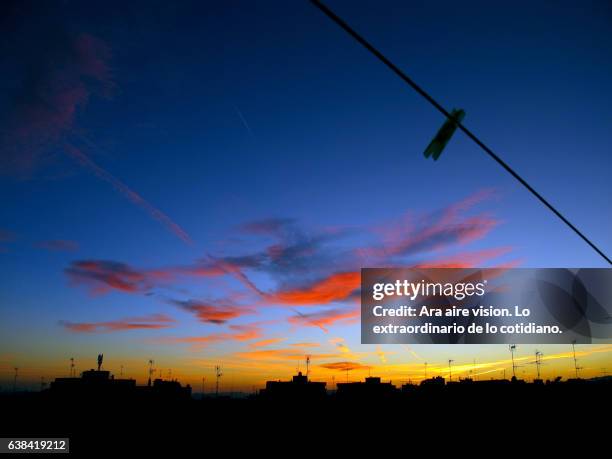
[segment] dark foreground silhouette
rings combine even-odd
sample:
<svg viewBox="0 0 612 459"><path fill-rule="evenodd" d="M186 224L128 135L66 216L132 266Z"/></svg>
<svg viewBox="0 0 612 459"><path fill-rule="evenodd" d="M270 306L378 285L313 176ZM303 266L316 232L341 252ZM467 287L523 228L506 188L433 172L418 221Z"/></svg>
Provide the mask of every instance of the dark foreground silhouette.
<svg viewBox="0 0 612 459"><path fill-rule="evenodd" d="M417 386L408 384L400 388L376 378L357 383L339 383L335 391L327 391L324 383L311 382L300 373L289 381L269 381L263 391L242 399L209 396L201 399L192 397L190 386L183 387L179 382L157 380L145 386L137 386L134 380L114 379L108 372L91 370L79 378L59 378L46 390L36 393L0 394L2 413L2 437L69 437L71 451L84 453L125 451L126 447L138 451L189 445L207 448L222 438L234 438L239 444L248 438L273 442L311 435L327 435L332 439L344 432L362 431L371 436L376 432L390 432L386 442L391 444L426 428L430 433L455 431L462 428L478 433L484 428L501 428L506 421L520 422L519 426L530 425L547 430L553 422L577 428L586 428L608 418L611 407L612 377L528 383L520 380L500 380L447 382L441 377L429 379ZM223 444L230 448L239 446L231 441ZM350 444L365 438L357 434ZM369 441L380 441L377 433Z"/></svg>

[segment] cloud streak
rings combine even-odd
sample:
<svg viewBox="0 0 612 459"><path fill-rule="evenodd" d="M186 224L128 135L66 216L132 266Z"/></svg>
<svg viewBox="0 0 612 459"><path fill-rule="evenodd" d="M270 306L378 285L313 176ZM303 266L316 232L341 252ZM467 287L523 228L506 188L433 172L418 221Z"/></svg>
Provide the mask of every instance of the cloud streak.
<svg viewBox="0 0 612 459"><path fill-rule="evenodd" d="M182 301L172 300L171 302L186 311L193 313L202 323L210 323L219 325L246 314L252 314L256 311L243 307L239 307L231 305L221 305L193 300Z"/></svg>
<svg viewBox="0 0 612 459"><path fill-rule="evenodd" d="M83 333L103 333L133 330L147 330L167 328L171 327L175 321L169 316L162 314L154 314L146 316L127 318L112 321L94 322L82 322L60 321L60 325L72 332Z"/></svg>
<svg viewBox="0 0 612 459"><path fill-rule="evenodd" d="M331 370L342 371L348 371L365 369L369 369L372 367L356 362L343 361L339 362L336 362L323 364L319 365L320 367Z"/></svg>
<svg viewBox="0 0 612 459"><path fill-rule="evenodd" d="M230 325L228 332L217 333L200 336L178 337L163 338L155 341L159 343L172 344L190 344L195 351L215 343L230 341L242 342L256 340L262 338L262 327L258 324L245 324L243 325Z"/></svg>
<svg viewBox="0 0 612 459"><path fill-rule="evenodd" d="M79 149L69 144L65 144L64 149L66 153L78 162L83 167L91 171L95 176L111 185L117 192L134 204L148 213L150 217L158 221L172 233L184 242L191 245L193 241L187 232L165 214L147 201L140 195L131 189L121 181L91 160L88 156Z"/></svg>
<svg viewBox="0 0 612 459"><path fill-rule="evenodd" d="M338 322L345 324L355 323L360 315L360 311L356 308L335 308L316 312L308 313L301 313L295 310L296 314L288 317L288 322L295 325L310 326L318 327L327 333L329 331L328 327Z"/></svg>

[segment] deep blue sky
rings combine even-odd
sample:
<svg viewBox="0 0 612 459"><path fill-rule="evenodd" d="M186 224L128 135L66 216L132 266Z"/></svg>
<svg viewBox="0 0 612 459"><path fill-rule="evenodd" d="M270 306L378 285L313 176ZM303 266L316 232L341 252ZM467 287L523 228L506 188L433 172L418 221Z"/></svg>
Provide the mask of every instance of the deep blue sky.
<svg viewBox="0 0 612 459"><path fill-rule="evenodd" d="M23 5L9 19L0 68L7 77L0 87L6 109L0 119L11 119L14 95L24 90L37 58L59 36L92 35L108 46L112 85L105 98L94 90L58 138L44 145L28 171L8 172L1 177L2 213L0 227L5 233L1 263L3 323L13 329L38 330L62 319L101 320L109 310L116 316L132 316L148 311L142 304L127 312L118 306L83 309L87 294L70 286L63 270L75 259L117 260L142 268L185 264L206 255L232 252L230 232L245 222L276 217L297 219L304 227L380 226L408 212L422 214L440 209L483 189L496 188L499 198L482 206L501 223L471 248L513 247L501 261L519 260L522 267L606 267L594 252L460 132L437 163L425 160L421 153L442 122L443 117L308 2L128 2L69 2ZM612 52L612 10L608 2L349 2L329 0L329 5L447 108L460 107L468 112L464 122L607 253L612 253L611 212ZM184 229L195 242L189 246L63 152L66 141L79 147L91 160L135 191ZM77 252L48 252L35 246L45 240L67 240L79 243Z"/></svg>

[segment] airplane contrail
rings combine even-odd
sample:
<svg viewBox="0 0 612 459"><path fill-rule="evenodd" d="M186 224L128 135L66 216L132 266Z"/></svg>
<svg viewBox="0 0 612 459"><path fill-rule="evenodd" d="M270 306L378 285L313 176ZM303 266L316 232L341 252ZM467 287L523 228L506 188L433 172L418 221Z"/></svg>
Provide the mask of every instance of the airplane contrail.
<svg viewBox="0 0 612 459"><path fill-rule="evenodd" d="M193 241L189 235L177 224L173 221L165 214L151 204L110 173L98 165L79 149L67 143L64 150L82 166L90 170L94 175L110 184L116 190L133 203L144 209L152 217L161 223L169 230L186 243L192 245Z"/></svg>
<svg viewBox="0 0 612 459"><path fill-rule="evenodd" d="M313 321L307 316L296 309L294 308L290 308L291 310L299 316L306 321L306 322L318 327L326 333L330 332L324 327L320 324L317 323Z"/></svg>
<svg viewBox="0 0 612 459"><path fill-rule="evenodd" d="M242 113L237 106L233 106L236 111L244 126L252 138L254 138L254 135L248 123Z"/></svg>

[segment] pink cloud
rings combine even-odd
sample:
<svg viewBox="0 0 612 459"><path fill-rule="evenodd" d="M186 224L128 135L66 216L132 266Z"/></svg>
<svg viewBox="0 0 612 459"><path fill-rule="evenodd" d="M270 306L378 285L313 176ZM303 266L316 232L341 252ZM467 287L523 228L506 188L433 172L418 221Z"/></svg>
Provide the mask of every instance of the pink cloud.
<svg viewBox="0 0 612 459"><path fill-rule="evenodd" d="M230 320L234 319L246 314L252 314L255 312L253 309L231 305L217 304L192 300L186 301L172 301L172 303L177 305L184 310L194 313L199 320L204 323L223 324Z"/></svg>
<svg viewBox="0 0 612 459"><path fill-rule="evenodd" d="M101 333L121 331L131 330L158 329L167 328L171 326L174 321L171 317L163 314L154 314L146 316L121 319L112 321L94 322L82 322L60 321L60 324L65 328L73 332L86 333Z"/></svg>

